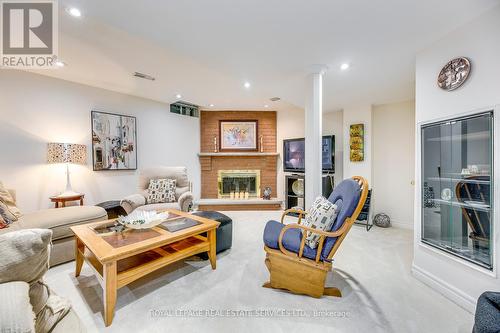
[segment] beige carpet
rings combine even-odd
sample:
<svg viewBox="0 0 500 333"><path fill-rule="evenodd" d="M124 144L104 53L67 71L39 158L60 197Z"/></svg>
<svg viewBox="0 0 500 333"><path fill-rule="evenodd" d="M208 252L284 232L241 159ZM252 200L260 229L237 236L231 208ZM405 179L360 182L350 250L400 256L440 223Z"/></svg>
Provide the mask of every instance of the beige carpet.
<svg viewBox="0 0 500 333"><path fill-rule="evenodd" d="M111 327L105 328L103 323L102 289L90 269L85 265L79 278L73 277L74 263L63 264L50 270L45 281L60 295L68 298L90 332L102 331L113 332L333 332L471 332L473 316L421 283L411 276L410 270L412 258L412 231L393 228L387 229L374 228L368 232L362 227L354 226L337 254L334 266L338 269L328 277L328 284L340 287L344 298L325 297L320 299L294 295L285 292L262 288L262 284L268 280L268 272L264 265L262 233L266 221L271 218L278 219L280 212L229 212L234 221L233 248L218 256L217 270L212 271L208 262L194 260L168 267L119 290L115 317Z"/></svg>

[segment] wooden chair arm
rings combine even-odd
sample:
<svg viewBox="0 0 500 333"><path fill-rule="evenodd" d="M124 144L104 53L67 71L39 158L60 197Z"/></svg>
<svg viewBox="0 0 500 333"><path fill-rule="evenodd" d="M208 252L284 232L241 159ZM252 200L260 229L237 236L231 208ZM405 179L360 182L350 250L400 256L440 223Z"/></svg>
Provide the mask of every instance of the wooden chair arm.
<svg viewBox="0 0 500 333"><path fill-rule="evenodd" d="M281 217L281 223L284 224L284 218L288 215L292 213L300 214L299 215L297 224L300 224L302 220L302 217L307 214L307 212L299 209L295 209L291 208L293 209L288 209L284 211Z"/></svg>
<svg viewBox="0 0 500 333"><path fill-rule="evenodd" d="M320 262L319 261L323 247L324 240L328 237L337 237L341 235L349 229L349 223L344 223L342 227L336 231L332 232L328 232L311 228L296 223L285 226L281 231L278 240L278 244L281 252L287 255L292 256L298 255L289 251L283 246L282 242L285 232L289 229L302 229L302 239L299 250L298 256L302 258L303 250L304 250L306 233L308 231L320 235L320 239L315 260L316 262Z"/></svg>

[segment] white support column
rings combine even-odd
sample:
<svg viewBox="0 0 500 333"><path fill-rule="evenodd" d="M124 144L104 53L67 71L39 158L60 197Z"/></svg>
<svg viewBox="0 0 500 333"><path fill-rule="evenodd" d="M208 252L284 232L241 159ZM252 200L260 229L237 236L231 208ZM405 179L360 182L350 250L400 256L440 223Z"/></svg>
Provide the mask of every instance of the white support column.
<svg viewBox="0 0 500 333"><path fill-rule="evenodd" d="M327 68L325 65L314 65L308 78L309 88L306 101L305 114L305 197L306 209L311 205L316 197L322 194L322 103L322 95L323 89L322 85L323 77Z"/></svg>

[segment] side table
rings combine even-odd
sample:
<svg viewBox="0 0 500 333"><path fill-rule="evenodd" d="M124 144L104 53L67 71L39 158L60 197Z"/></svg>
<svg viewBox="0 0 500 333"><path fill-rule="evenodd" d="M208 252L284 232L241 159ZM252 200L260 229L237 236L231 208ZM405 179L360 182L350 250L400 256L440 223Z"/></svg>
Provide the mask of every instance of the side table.
<svg viewBox="0 0 500 333"><path fill-rule="evenodd" d="M66 207L66 202L76 201L80 201L80 206L84 206L83 205L84 194L77 194L79 195L65 196L56 196L50 197L51 202L55 203L55 208Z"/></svg>

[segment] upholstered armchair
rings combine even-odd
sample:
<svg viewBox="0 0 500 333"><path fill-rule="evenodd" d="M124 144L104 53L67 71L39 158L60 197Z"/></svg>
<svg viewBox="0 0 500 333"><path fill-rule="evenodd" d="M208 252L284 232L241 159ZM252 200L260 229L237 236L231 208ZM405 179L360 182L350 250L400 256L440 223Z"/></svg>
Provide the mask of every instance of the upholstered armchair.
<svg viewBox="0 0 500 333"><path fill-rule="evenodd" d="M364 178L356 176L345 180L335 187L328 200L339 207L339 211L331 230L325 231L315 229L301 225L302 219L306 212L292 209L284 212L280 222L270 220L266 225L263 237L266 256L265 263L270 273L270 281L262 285L268 288L285 289L294 293L303 294L318 298L325 295L342 297L340 290L334 287L325 288L326 275L332 268L332 259L358 216L366 200L368 192L368 183ZM317 248L313 249L306 245L305 236L308 231L321 235ZM299 214L298 223L284 225L284 217L290 213Z"/></svg>
<svg viewBox="0 0 500 333"><path fill-rule="evenodd" d="M191 192L191 184L188 178L186 167L156 167L140 170L138 182L138 193L126 197L121 200L121 205L125 211L129 214L136 209L141 210L152 210L175 209L188 212L192 208L193 200L193 196ZM167 203L160 203L148 204L147 200L149 183L151 179L172 179L176 181L175 202Z"/></svg>

